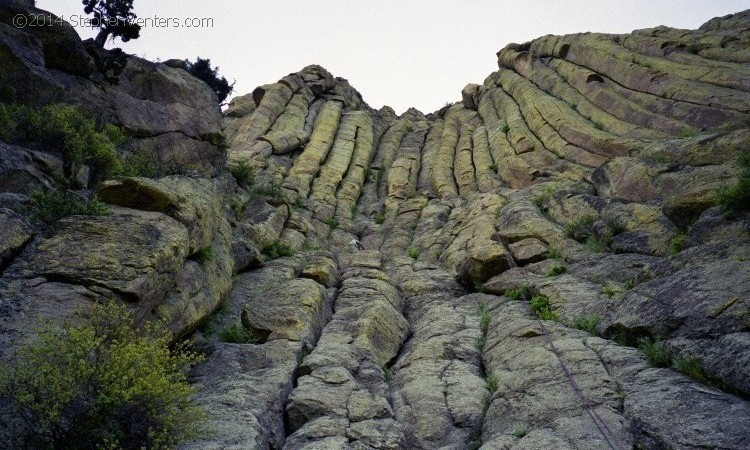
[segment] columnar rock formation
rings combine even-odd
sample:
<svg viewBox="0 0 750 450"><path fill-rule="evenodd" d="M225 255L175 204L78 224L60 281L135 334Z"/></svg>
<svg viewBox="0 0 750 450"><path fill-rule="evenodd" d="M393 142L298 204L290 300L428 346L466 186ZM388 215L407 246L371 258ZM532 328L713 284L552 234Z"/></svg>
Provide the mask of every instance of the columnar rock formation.
<svg viewBox="0 0 750 450"><path fill-rule="evenodd" d="M750 217L747 212L728 218L716 203L716 192L733 184L742 171L736 158L750 147L750 12L710 20L697 31L657 27L626 35L586 34L543 37L528 43L508 45L497 54L499 68L480 85L467 84L460 101L427 115L412 108L398 117L391 108L371 109L347 82L314 65L234 99L224 113L228 165L236 174L252 170L252 184L241 186L218 168L213 150L193 153L190 162L202 161L203 177L129 178L105 182L96 194L116 211L110 218L63 219L51 234L32 239L22 220L0 209L8 244L1 246L4 304L3 337L21 336L28 317L48 316L46 298L70 308L99 297L128 300L143 318L166 318L176 336L190 336L209 358L191 374L199 389L198 399L211 413L209 435L186 448L362 449L511 448L750 448ZM675 361L674 367L652 367L637 345L657 341ZM228 343L224 331L237 328L255 337L255 343ZM178 70L157 64L154 76L174 77ZM195 254L210 246L213 259L199 263Z"/></svg>

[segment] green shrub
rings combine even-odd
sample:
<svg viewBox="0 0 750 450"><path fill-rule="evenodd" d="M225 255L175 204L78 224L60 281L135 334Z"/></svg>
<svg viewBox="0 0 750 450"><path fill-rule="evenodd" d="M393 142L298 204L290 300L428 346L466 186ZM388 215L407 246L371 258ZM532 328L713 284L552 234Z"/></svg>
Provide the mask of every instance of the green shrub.
<svg viewBox="0 0 750 450"><path fill-rule="evenodd" d="M559 249L551 248L550 248L547 253L547 258L550 259L563 259L563 255L562 253Z"/></svg>
<svg viewBox="0 0 750 450"><path fill-rule="evenodd" d="M230 168L230 172L236 181L239 186L246 188L253 186L254 182L254 175L251 167L245 162L241 162L236 165Z"/></svg>
<svg viewBox="0 0 750 450"><path fill-rule="evenodd" d="M61 151L66 168L71 169L82 164L89 165L95 182L107 177L124 174L123 160L116 149L128 139L120 128L110 124L97 125L96 121L73 106L62 104L49 104L38 110L25 105L16 105L0 104L0 139L17 144L35 144L57 149Z"/></svg>
<svg viewBox="0 0 750 450"><path fill-rule="evenodd" d="M383 364L382 363L381 368L385 381L389 381L392 377L392 372L390 368L389 368L387 364Z"/></svg>
<svg viewBox="0 0 750 450"><path fill-rule="evenodd" d="M474 346L479 352L483 351L486 344L486 336L482 335L482 336L477 337L475 341Z"/></svg>
<svg viewBox="0 0 750 450"><path fill-rule="evenodd" d="M671 357L669 353L660 341L654 341L645 337L638 340L638 349L642 351L649 362L656 367L669 367L671 363Z"/></svg>
<svg viewBox="0 0 750 450"><path fill-rule="evenodd" d="M556 276L567 273L567 267L565 266L554 266L552 267L551 267L547 275L550 277Z"/></svg>
<svg viewBox="0 0 750 450"><path fill-rule="evenodd" d="M185 367L202 361L202 357L180 344L170 349L170 333L162 327L151 325L136 330L132 315L125 306L112 303L92 306L89 323L81 324L64 323L61 328L48 323L39 329L39 339L20 348L17 361L2 374L2 396L26 426L24 432L18 433L19 445L34 448L169 448L200 435L206 413L190 399L196 390L186 382Z"/></svg>
<svg viewBox="0 0 750 450"><path fill-rule="evenodd" d="M571 327L577 329L582 330L588 332L592 334L596 334L596 328L600 322L600 318L595 315L590 315L586 316L582 316L577 318L572 322Z"/></svg>
<svg viewBox="0 0 750 450"><path fill-rule="evenodd" d="M510 126L506 123L502 126L501 131L505 134L507 134L510 130Z"/></svg>
<svg viewBox="0 0 750 450"><path fill-rule="evenodd" d="M514 300L527 300L531 299L532 295L531 287L527 285L523 285L523 286L519 288L515 288L506 290L504 294L505 296Z"/></svg>
<svg viewBox="0 0 750 450"><path fill-rule="evenodd" d="M617 289L612 286L608 285L602 289L602 293L609 298L613 298L618 292Z"/></svg>
<svg viewBox="0 0 750 450"><path fill-rule="evenodd" d="M236 220L238 221L242 219L245 209L246 204L238 197L232 197L227 201L230 207Z"/></svg>
<svg viewBox="0 0 750 450"><path fill-rule="evenodd" d="M358 208L357 204L353 204L350 208L350 210L351 218L354 219L356 218L358 212Z"/></svg>
<svg viewBox="0 0 750 450"><path fill-rule="evenodd" d="M589 232L588 228L596 221L596 217L592 215L588 215L572 221L565 225L564 229L567 236L574 239L580 234L584 232Z"/></svg>
<svg viewBox="0 0 750 450"><path fill-rule="evenodd" d="M699 131L699 129L687 127L689 128L684 128L680 133L680 137L683 138L690 138L696 135Z"/></svg>
<svg viewBox="0 0 750 450"><path fill-rule="evenodd" d="M336 217L332 217L327 219L326 218L325 223L333 230L334 230L339 227L339 222L337 218Z"/></svg>
<svg viewBox="0 0 750 450"><path fill-rule="evenodd" d="M419 255L419 251L415 248L409 248L408 251L408 256L413 259L416 260L418 259Z"/></svg>
<svg viewBox="0 0 750 450"><path fill-rule="evenodd" d="M674 365L675 369L681 372L697 382L707 384L711 384L710 381L700 363L696 358L680 358L674 361Z"/></svg>
<svg viewBox="0 0 750 450"><path fill-rule="evenodd" d="M31 219L34 221L40 221L46 223L51 223L64 217L76 215L105 216L112 214L110 209L103 203L97 199L85 200L67 191L46 191L36 190L30 196L30 203L33 209Z"/></svg>
<svg viewBox="0 0 750 450"><path fill-rule="evenodd" d="M474 280L471 287L472 288L472 292L481 293L485 291L484 285L485 284L477 280Z"/></svg>
<svg viewBox="0 0 750 450"><path fill-rule="evenodd" d="M205 264L213 259L213 249L210 245L204 248L203 248L196 252L193 259L200 264Z"/></svg>
<svg viewBox="0 0 750 450"><path fill-rule="evenodd" d="M385 219L385 209L383 208L375 215L374 219L376 224L380 224L384 223Z"/></svg>
<svg viewBox="0 0 750 450"><path fill-rule="evenodd" d="M544 320L558 320L557 314L551 311L548 297L543 295L537 295L531 298L530 304L531 310L539 319Z"/></svg>
<svg viewBox="0 0 750 450"><path fill-rule="evenodd" d="M480 331L484 337L486 336L491 320L491 316L488 308L485 303L480 303L477 310L479 317L479 321Z"/></svg>
<svg viewBox="0 0 750 450"><path fill-rule="evenodd" d="M258 343L258 339L251 330L249 330L239 323L235 323L221 330L218 334L219 339L223 342L241 344Z"/></svg>
<svg viewBox="0 0 750 450"><path fill-rule="evenodd" d="M381 166L378 170L376 174L375 184L376 192L376 193L379 198L380 194L380 186L385 174L387 170L386 166Z"/></svg>
<svg viewBox="0 0 750 450"><path fill-rule="evenodd" d="M523 438L528 432L527 428L523 425L517 425L512 429L511 433L514 437L519 438Z"/></svg>
<svg viewBox="0 0 750 450"><path fill-rule="evenodd" d="M742 211L750 210L750 150L743 153L738 159L740 165L743 170L736 184L720 192L717 199L718 203L723 206L727 216L733 216Z"/></svg>
<svg viewBox="0 0 750 450"><path fill-rule="evenodd" d="M496 173L498 172L498 165L493 163L494 164L490 164L488 167L489 170Z"/></svg>
<svg viewBox="0 0 750 450"><path fill-rule="evenodd" d="M635 280L632 278L631 278L624 281L623 284L626 291L632 290L635 286Z"/></svg>
<svg viewBox="0 0 750 450"><path fill-rule="evenodd" d="M267 246L263 249L263 253L267 255L272 259L277 259L282 257L293 256L295 251L288 245L275 240L275 242Z"/></svg>
<svg viewBox="0 0 750 450"><path fill-rule="evenodd" d="M206 83L217 96L219 103L223 103L226 98L230 95L234 87L234 83L229 84L225 77L218 75L219 67L212 67L210 59L205 59L197 57L195 62L184 60L190 74Z"/></svg>
<svg viewBox="0 0 750 450"><path fill-rule="evenodd" d="M680 252L684 249L685 243L687 239L687 235L683 233L678 233L680 234L675 235L670 242L670 255L674 255Z"/></svg>
<svg viewBox="0 0 750 450"><path fill-rule="evenodd" d="M601 240L597 239L593 236L589 236L585 242L585 250L592 253L600 253L606 251L606 243Z"/></svg>
<svg viewBox="0 0 750 450"><path fill-rule="evenodd" d="M498 388L499 382L499 377L494 374L491 373L486 376L485 382L486 380L487 389L492 393L496 392Z"/></svg>
<svg viewBox="0 0 750 450"><path fill-rule="evenodd" d="M277 182L268 183L252 187L251 192L254 195L258 195L275 199L283 199L283 191L281 185Z"/></svg>

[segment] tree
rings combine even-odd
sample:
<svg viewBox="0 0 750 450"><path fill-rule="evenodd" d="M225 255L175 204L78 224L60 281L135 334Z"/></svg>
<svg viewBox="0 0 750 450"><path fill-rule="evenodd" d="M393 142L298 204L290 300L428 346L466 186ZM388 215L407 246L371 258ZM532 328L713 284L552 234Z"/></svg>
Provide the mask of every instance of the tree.
<svg viewBox="0 0 750 450"><path fill-rule="evenodd" d="M223 103L224 101L233 90L234 82L230 85L225 77L219 77L218 73L219 67L213 68L212 69L210 59L203 59L198 57L195 62L185 61L186 64L190 73L197 78L207 83L212 90L216 93L220 103Z"/></svg>
<svg viewBox="0 0 750 450"><path fill-rule="evenodd" d="M124 43L139 37L141 27L134 20L138 17L132 12L133 4L133 0L83 0L85 14L93 14L92 26L100 29L100 30L94 41L102 48L109 37L115 38L120 37Z"/></svg>
<svg viewBox="0 0 750 450"><path fill-rule="evenodd" d="M184 367L198 363L204 359L181 345L170 348L170 334L156 324L137 329L132 315L125 306L113 303L94 306L90 311L90 322L82 324L64 323L61 328L51 323L39 329L39 339L19 348L16 363L0 372L0 405L11 412L15 422L13 448L140 449L170 448L198 436L202 429L205 413L192 399L196 389L187 383Z"/></svg>

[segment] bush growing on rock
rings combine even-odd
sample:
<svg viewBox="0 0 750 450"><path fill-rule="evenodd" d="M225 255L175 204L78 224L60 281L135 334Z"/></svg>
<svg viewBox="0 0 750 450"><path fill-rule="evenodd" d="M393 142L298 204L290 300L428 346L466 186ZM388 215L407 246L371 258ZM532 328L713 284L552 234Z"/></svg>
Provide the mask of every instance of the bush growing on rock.
<svg viewBox="0 0 750 450"><path fill-rule="evenodd" d="M34 191L30 197L30 202L34 210L31 217L32 220L47 223L51 223L64 217L76 215L106 216L112 213L105 204L96 199L87 200L83 199L68 191Z"/></svg>
<svg viewBox="0 0 750 450"><path fill-rule="evenodd" d="M740 166L743 170L737 183L719 193L718 199L718 203L724 207L727 215L732 216L742 211L750 210L750 150L746 150L739 158Z"/></svg>
<svg viewBox="0 0 750 450"><path fill-rule="evenodd" d="M126 137L121 129L111 124L97 125L96 121L73 106L62 104L49 104L38 110L27 105L13 104L0 104L0 139L10 143L25 145L38 145L44 148L60 151L68 173L72 174L83 163L91 168L94 181L116 175L125 174L126 169L116 149L126 141Z"/></svg>
<svg viewBox="0 0 750 450"><path fill-rule="evenodd" d="M185 366L200 362L203 358L180 345L170 350L168 332L161 327L148 325L142 329L136 329L132 315L125 306L111 303L105 306L97 305L92 308L89 322L84 325L67 323L60 328L48 323L39 330L39 339L20 348L15 366L2 372L2 397L22 423L17 428L15 445L32 447L73 448L91 449L96 448L170 448L199 434L205 413L190 399L196 390L186 382Z"/></svg>
<svg viewBox="0 0 750 450"><path fill-rule="evenodd" d="M226 98L230 95L233 90L234 83L229 84L225 77L219 75L218 73L219 67L213 68L212 69L210 59L203 59L198 57L195 62L185 61L186 64L190 73L197 78L205 82L216 94L220 103L223 103Z"/></svg>

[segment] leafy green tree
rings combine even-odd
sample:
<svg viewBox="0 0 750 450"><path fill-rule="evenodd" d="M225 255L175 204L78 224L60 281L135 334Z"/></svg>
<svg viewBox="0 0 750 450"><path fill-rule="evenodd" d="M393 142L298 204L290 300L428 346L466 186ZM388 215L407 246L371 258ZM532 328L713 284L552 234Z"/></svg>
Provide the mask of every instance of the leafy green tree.
<svg viewBox="0 0 750 450"><path fill-rule="evenodd" d="M109 37L115 38L119 37L123 42L127 42L132 39L137 39L140 35L140 31L141 27L134 21L137 17L132 11L133 5L133 0L82 0L85 14L93 14L92 22L92 26L100 29L100 30L94 41L102 48Z"/></svg>
<svg viewBox="0 0 750 450"><path fill-rule="evenodd" d="M223 103L226 98L230 95L233 90L234 83L229 84L225 77L220 77L218 73L219 67L213 68L212 69L210 59L203 59L198 57L195 62L185 61L186 64L190 73L197 78L207 83L212 90L216 93L220 103Z"/></svg>
<svg viewBox="0 0 750 450"><path fill-rule="evenodd" d="M39 330L39 339L20 348L13 366L4 368L1 379L0 404L12 408L13 416L20 420L14 445L23 448L65 448L88 449L112 448L135 449L170 448L199 435L205 414L190 398L196 390L186 382L185 367L202 361L202 357L181 346L170 349L169 335L163 327L150 326L140 329L135 327L133 318L126 306L113 303L93 306L88 323L75 325L67 323L60 328L49 323Z"/></svg>

